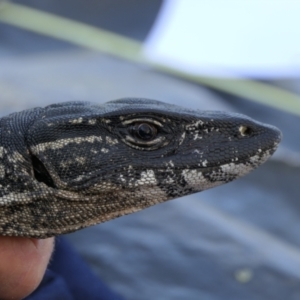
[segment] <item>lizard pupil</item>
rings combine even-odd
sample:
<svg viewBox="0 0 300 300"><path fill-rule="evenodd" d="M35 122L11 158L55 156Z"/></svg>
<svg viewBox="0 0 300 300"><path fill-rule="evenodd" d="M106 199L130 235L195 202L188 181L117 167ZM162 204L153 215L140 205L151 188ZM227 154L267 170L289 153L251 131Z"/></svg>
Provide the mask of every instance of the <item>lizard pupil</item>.
<svg viewBox="0 0 300 300"><path fill-rule="evenodd" d="M141 123L143 124L138 125L137 132L138 137L143 140L150 140L154 138L156 134L156 129L155 127L145 123Z"/></svg>

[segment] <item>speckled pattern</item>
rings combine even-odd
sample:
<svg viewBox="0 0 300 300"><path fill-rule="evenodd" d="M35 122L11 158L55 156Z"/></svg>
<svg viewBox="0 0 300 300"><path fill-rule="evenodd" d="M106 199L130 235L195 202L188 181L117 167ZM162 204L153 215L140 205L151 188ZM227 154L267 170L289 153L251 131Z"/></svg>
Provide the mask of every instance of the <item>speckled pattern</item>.
<svg viewBox="0 0 300 300"><path fill-rule="evenodd" d="M143 209L152 205L182 196L194 193L226 183L245 175L266 161L275 151L281 138L281 133L274 127L257 122L243 115L221 112L191 110L153 100L128 98L108 102L102 105L98 105L85 102L70 102L32 109L10 115L0 120L0 233L4 235L25 236L43 238L73 231Z"/></svg>

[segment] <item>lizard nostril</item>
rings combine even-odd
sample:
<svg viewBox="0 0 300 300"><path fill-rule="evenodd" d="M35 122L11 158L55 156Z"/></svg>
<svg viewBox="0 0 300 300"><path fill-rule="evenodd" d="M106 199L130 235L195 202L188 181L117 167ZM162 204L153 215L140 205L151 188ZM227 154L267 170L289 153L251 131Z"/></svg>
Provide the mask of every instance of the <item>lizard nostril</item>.
<svg viewBox="0 0 300 300"><path fill-rule="evenodd" d="M242 137L243 136L247 136L251 135L253 131L250 127L246 126L243 126L243 125L239 127L239 131Z"/></svg>

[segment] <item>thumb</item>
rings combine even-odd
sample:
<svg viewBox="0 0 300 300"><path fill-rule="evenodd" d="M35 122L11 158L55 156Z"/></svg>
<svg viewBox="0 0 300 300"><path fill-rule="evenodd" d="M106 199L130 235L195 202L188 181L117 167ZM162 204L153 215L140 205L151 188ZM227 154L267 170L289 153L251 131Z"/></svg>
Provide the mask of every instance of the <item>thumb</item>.
<svg viewBox="0 0 300 300"><path fill-rule="evenodd" d="M34 291L41 281L49 261L52 251L53 251L54 239L50 238L41 240L29 238L0 236L0 280L1 284L0 289L0 299L22 299Z"/></svg>

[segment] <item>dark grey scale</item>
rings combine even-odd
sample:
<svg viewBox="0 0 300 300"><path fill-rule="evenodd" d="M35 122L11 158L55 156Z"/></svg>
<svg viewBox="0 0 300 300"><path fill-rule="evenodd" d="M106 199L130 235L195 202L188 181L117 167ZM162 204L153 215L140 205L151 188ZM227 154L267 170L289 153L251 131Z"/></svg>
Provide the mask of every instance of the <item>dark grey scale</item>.
<svg viewBox="0 0 300 300"><path fill-rule="evenodd" d="M8 231L15 225L17 227L16 230L17 230L19 229L19 231L21 231L19 227L18 229L18 225L16 224L11 223L7 223L5 224L1 224L1 230L4 232Z"/></svg>
<svg viewBox="0 0 300 300"><path fill-rule="evenodd" d="M10 216L15 214L23 212L22 211L22 207L20 206L9 206L5 211L5 216L9 217Z"/></svg>
<svg viewBox="0 0 300 300"><path fill-rule="evenodd" d="M182 196L188 194L194 193L194 189L189 186L189 184L181 173L182 172L177 170L173 170L168 172L162 173L160 174L161 178L160 182L158 182L157 186L163 191L165 192L169 199L173 199L173 198ZM173 182L172 183L168 183L169 179L173 180Z"/></svg>
<svg viewBox="0 0 300 300"><path fill-rule="evenodd" d="M238 178L238 174L231 174L227 172L225 172L219 167L217 167L213 169L211 168L207 170L203 170L201 174L205 177L204 178L211 182L218 182L223 181L224 183L228 183Z"/></svg>
<svg viewBox="0 0 300 300"><path fill-rule="evenodd" d="M47 227L47 223L43 222L41 222L40 223L39 218L34 216L33 218L34 220L32 227L33 230L39 230L41 228L45 228L45 224Z"/></svg>

